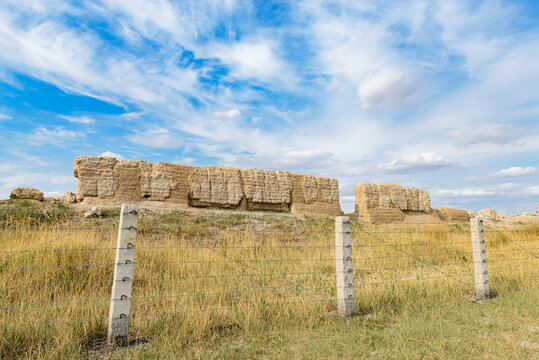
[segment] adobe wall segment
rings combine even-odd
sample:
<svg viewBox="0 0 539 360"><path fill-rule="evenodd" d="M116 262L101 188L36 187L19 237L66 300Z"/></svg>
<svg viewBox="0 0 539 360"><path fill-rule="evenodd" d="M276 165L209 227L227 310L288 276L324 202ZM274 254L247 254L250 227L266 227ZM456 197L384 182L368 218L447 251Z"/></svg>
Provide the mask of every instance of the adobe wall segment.
<svg viewBox="0 0 539 360"><path fill-rule="evenodd" d="M432 209L430 205L430 197L427 191L413 187L406 188L395 184L376 184L368 182L358 183L354 188L355 196L355 212L362 221L375 224L386 223L397 223L401 222L412 223L466 222L470 220L467 210L446 208Z"/></svg>
<svg viewBox="0 0 539 360"><path fill-rule="evenodd" d="M443 208L436 208L435 211L442 221L453 222L468 222L470 219L469 212L463 209Z"/></svg>
<svg viewBox="0 0 539 360"><path fill-rule="evenodd" d="M78 156L74 162L74 174L78 179L76 198L78 202L94 205L118 205L125 202L154 205L173 208L200 207L216 207L243 210L264 210L287 211L294 213L310 213L337 216L342 214L339 203L339 194L338 183L336 179L291 173L283 171L260 170L252 168L244 169L219 166L196 167L170 163L151 163L146 161L122 160L106 157Z"/></svg>
<svg viewBox="0 0 539 360"><path fill-rule="evenodd" d="M399 185L393 184L376 184L368 182L359 183L354 187L355 199L355 210L359 217L365 221L371 223L380 223L403 222L407 213L412 213L410 212L429 214L433 212L430 206L430 197L426 191L415 187L405 188Z"/></svg>

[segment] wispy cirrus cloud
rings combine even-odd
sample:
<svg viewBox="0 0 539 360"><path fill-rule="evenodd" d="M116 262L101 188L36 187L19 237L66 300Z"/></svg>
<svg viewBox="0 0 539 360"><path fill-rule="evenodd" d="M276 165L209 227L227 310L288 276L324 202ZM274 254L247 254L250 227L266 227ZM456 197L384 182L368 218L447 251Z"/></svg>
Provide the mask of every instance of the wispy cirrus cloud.
<svg viewBox="0 0 539 360"><path fill-rule="evenodd" d="M59 126L54 128L49 129L45 127L41 127L37 129L32 133L24 136L29 143L34 146L52 145L57 146L66 146L70 142L87 137L84 133L76 131L71 131Z"/></svg>
<svg viewBox="0 0 539 360"><path fill-rule="evenodd" d="M139 132L129 137L129 140L133 143L155 148L172 149L178 148L186 144L179 135L175 135L175 134L166 129L160 128L155 129L151 129L144 132Z"/></svg>
<svg viewBox="0 0 539 360"><path fill-rule="evenodd" d="M87 116L73 116L63 115L59 115L61 118L67 120L67 121L77 123L89 125L95 123L95 119L91 117Z"/></svg>

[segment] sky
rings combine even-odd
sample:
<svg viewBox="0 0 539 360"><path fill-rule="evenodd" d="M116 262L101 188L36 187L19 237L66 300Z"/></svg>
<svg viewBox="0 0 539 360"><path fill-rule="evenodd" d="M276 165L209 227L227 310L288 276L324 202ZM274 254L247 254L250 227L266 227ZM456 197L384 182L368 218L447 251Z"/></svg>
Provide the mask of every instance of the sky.
<svg viewBox="0 0 539 360"><path fill-rule="evenodd" d="M198 166L215 165L280 170L338 178L343 211L353 211L353 186L359 182L394 183L428 190L432 207L450 207L477 210L490 207L506 215L536 210L539 203L539 3L535 1L420 1L358 1L126 0L1 0L0 11L0 198L6 198L16 186L34 186L50 197L77 190L72 160L79 155L104 155L124 159L173 162Z"/></svg>

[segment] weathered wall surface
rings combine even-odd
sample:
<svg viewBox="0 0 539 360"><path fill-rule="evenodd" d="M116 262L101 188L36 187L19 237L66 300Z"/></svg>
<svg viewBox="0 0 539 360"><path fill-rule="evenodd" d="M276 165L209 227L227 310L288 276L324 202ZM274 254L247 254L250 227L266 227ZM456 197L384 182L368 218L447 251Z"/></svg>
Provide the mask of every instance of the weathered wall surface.
<svg viewBox="0 0 539 360"><path fill-rule="evenodd" d="M494 209L483 209L479 211L478 214L479 215L485 219L491 221L498 221L500 220L498 215Z"/></svg>
<svg viewBox="0 0 539 360"><path fill-rule="evenodd" d="M178 164L166 163L151 163L146 161L124 160L116 160L115 158L103 157L80 156L75 159L74 166L74 176L78 178L76 201L99 205L107 205L120 204L124 202L130 202L137 203L145 201L161 202L165 204L175 204L185 206L189 206L189 193L191 189L190 177L197 168Z"/></svg>
<svg viewBox="0 0 539 360"><path fill-rule="evenodd" d="M290 173L292 184L291 203L290 210L294 213L318 213L334 215L340 215L339 196L338 183L336 179L325 177L315 177L311 175L303 175Z"/></svg>
<svg viewBox="0 0 539 360"><path fill-rule="evenodd" d="M152 163L145 161L126 160L104 157L79 156L74 161L74 174L78 179L76 201L94 205L112 205L124 202L144 203L166 207L216 207L246 210L265 210L288 211L295 213L310 213L330 215L340 215L338 183L336 179L276 171L253 169L240 169L218 166L195 167L169 163Z"/></svg>
<svg viewBox="0 0 539 360"><path fill-rule="evenodd" d="M30 199L34 200L43 201L44 199L44 193L34 188L20 187L18 187L12 191L10 195L10 199Z"/></svg>
<svg viewBox="0 0 539 360"><path fill-rule="evenodd" d="M468 211L462 209L444 208L436 208L435 211L438 215L442 221L453 222L468 222L470 218L468 212Z"/></svg>
<svg viewBox="0 0 539 360"><path fill-rule="evenodd" d="M431 214L432 210L430 206L430 197L425 190L414 188L405 188L399 185L391 184L377 184L366 182L359 183L354 187L355 199L355 209L357 214L364 221L371 223L380 223L403 222L407 213L414 213Z"/></svg>

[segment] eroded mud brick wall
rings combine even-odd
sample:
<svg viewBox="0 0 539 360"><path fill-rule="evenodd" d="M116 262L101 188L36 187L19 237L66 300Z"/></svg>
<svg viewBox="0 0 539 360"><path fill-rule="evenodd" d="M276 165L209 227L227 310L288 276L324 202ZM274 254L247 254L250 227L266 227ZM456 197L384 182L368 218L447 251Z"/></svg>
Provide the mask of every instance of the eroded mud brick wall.
<svg viewBox="0 0 539 360"><path fill-rule="evenodd" d="M339 204L339 196L338 183L336 179L325 177L315 177L311 175L302 175L293 173L289 173L291 178L292 187L290 211L294 213L316 213L332 215L341 215L341 210Z"/></svg>
<svg viewBox="0 0 539 360"><path fill-rule="evenodd" d="M438 208L434 209L437 215L442 221L451 222L468 222L470 217L467 211L463 209L443 208Z"/></svg>
<svg viewBox="0 0 539 360"><path fill-rule="evenodd" d="M152 163L144 161L126 160L118 160L114 158L82 156L75 158L74 175L78 178L77 201L97 205L116 205L125 202L146 203L166 207L216 207L246 210L265 210L288 211L295 213L311 213L329 215L340 215L338 183L336 179L269 170L249 169L240 169L218 166L195 167L169 163Z"/></svg>
<svg viewBox="0 0 539 360"><path fill-rule="evenodd" d="M190 177L197 168L184 165L169 163L151 163L146 161L124 160L116 160L115 158L103 157L80 156L75 159L74 166L74 174L78 179L76 198L77 202L84 202L89 204L104 205L120 204L124 202L133 202L150 201L183 205L189 205Z"/></svg>
<svg viewBox="0 0 539 360"><path fill-rule="evenodd" d="M391 184L377 184L366 182L359 183L354 187L355 197L355 209L358 216L368 223L382 223L401 222L405 220L406 213L417 212L428 214L433 213L430 204L430 197L427 191L413 187L405 188L399 185Z"/></svg>

